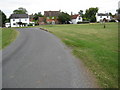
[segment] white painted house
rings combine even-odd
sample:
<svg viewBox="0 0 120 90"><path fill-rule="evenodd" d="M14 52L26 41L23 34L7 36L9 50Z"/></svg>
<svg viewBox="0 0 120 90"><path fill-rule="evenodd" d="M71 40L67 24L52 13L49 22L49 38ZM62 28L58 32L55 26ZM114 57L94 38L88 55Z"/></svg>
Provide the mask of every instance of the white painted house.
<svg viewBox="0 0 120 90"><path fill-rule="evenodd" d="M79 14L75 15L72 15L71 17L71 21L73 24L77 24L78 22L82 22L83 19L82 18Z"/></svg>
<svg viewBox="0 0 120 90"><path fill-rule="evenodd" d="M97 22L102 22L104 19L109 22L111 20L111 16L107 13L98 13L97 12L96 17Z"/></svg>
<svg viewBox="0 0 120 90"><path fill-rule="evenodd" d="M10 23L5 23L5 27L8 27L6 28L10 27Z"/></svg>
<svg viewBox="0 0 120 90"><path fill-rule="evenodd" d="M29 18L28 14L11 14L10 19L10 26L13 27L19 27L28 26L29 22Z"/></svg>

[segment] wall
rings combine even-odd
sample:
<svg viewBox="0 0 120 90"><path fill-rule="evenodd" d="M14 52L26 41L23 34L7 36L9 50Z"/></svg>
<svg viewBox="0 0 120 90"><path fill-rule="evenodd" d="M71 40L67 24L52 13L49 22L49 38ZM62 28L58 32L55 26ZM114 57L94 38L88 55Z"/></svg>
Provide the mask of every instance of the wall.
<svg viewBox="0 0 120 90"><path fill-rule="evenodd" d="M107 16L102 16L102 19L101 17L100 19L101 16L96 16L97 22L99 22L105 18L109 21L111 20L110 16L109 15L107 19Z"/></svg>
<svg viewBox="0 0 120 90"><path fill-rule="evenodd" d="M28 26L29 22L29 18L20 18L18 19L10 19L11 27L18 27L20 26L16 23L19 22L26 23ZM14 21L13 22L13 20L14 20ZM15 24L15 25L14 26L14 24Z"/></svg>

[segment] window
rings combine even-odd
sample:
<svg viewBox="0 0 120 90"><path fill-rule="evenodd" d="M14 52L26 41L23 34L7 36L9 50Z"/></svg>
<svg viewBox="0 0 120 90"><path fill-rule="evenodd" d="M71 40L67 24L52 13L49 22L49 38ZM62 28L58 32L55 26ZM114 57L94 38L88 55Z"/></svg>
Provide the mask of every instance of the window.
<svg viewBox="0 0 120 90"><path fill-rule="evenodd" d="M81 20L80 16L79 19L80 20Z"/></svg>
<svg viewBox="0 0 120 90"><path fill-rule="evenodd" d="M107 17L108 19L108 14Z"/></svg>
<svg viewBox="0 0 120 90"><path fill-rule="evenodd" d="M21 22L21 19L19 19L19 22Z"/></svg>
<svg viewBox="0 0 120 90"><path fill-rule="evenodd" d="M15 21L15 19L12 20Z"/></svg>
<svg viewBox="0 0 120 90"><path fill-rule="evenodd" d="M13 25L16 25L14 22Z"/></svg>
<svg viewBox="0 0 120 90"><path fill-rule="evenodd" d="M99 17L102 18L102 16Z"/></svg>
<svg viewBox="0 0 120 90"><path fill-rule="evenodd" d="M27 19L24 20L27 21Z"/></svg>
<svg viewBox="0 0 120 90"><path fill-rule="evenodd" d="M54 17L51 18L54 19Z"/></svg>

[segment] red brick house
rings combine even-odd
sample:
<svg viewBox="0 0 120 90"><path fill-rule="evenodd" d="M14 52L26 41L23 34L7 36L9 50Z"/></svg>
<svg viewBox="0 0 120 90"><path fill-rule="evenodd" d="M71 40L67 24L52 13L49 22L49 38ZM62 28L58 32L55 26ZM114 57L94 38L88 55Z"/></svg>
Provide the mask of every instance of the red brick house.
<svg viewBox="0 0 120 90"><path fill-rule="evenodd" d="M60 11L44 11L44 15L46 18L46 23L51 24L58 24L60 22L57 20L60 13Z"/></svg>
<svg viewBox="0 0 120 90"><path fill-rule="evenodd" d="M45 22L46 18L44 17L39 17L38 21L39 25L41 25L45 24Z"/></svg>

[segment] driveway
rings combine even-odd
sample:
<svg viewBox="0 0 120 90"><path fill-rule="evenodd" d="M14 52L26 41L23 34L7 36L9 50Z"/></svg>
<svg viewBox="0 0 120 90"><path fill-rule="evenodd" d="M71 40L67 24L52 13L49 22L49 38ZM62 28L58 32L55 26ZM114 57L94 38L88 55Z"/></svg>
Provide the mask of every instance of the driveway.
<svg viewBox="0 0 120 90"><path fill-rule="evenodd" d="M96 85L93 77L92 76L80 61L80 60L77 59L71 54L69 49L56 37L50 33L48 32L43 31L38 28L19 28L21 29L17 29L20 33L16 40L9 46L3 50L2 55L2 61L3 59L2 66L3 84L3 88L92 88L96 87Z"/></svg>

